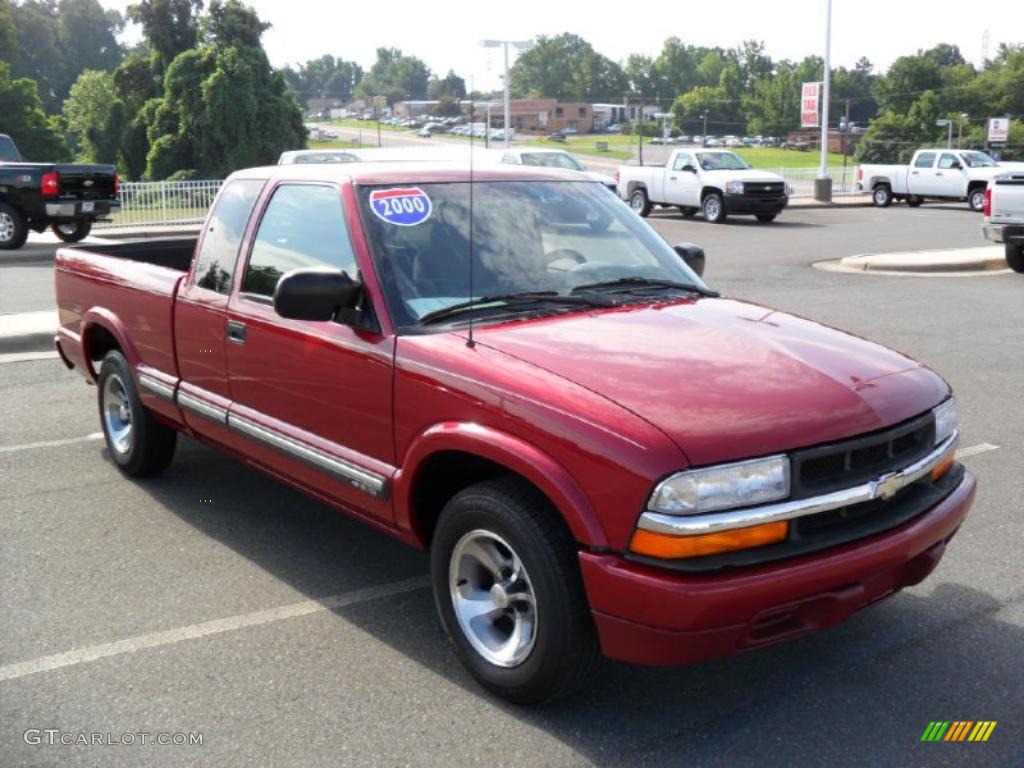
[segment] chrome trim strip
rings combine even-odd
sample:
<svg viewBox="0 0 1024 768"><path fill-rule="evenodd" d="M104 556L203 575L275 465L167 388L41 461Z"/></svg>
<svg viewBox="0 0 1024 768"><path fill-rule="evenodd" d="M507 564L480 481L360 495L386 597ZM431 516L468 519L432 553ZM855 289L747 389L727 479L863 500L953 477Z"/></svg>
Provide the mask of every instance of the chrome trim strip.
<svg viewBox="0 0 1024 768"><path fill-rule="evenodd" d="M179 390L176 397L176 401L179 406L196 414L212 420L222 425L226 425L228 413L227 410L207 402L185 392Z"/></svg>
<svg viewBox="0 0 1024 768"><path fill-rule="evenodd" d="M295 458L335 475L352 486L379 498L387 496L387 478L365 469L345 460L240 416L232 413L228 415L228 427Z"/></svg>
<svg viewBox="0 0 1024 768"><path fill-rule="evenodd" d="M139 385L148 390L153 394L173 402L175 398L175 387L158 380L144 373L139 373L138 378Z"/></svg>
<svg viewBox="0 0 1024 768"><path fill-rule="evenodd" d="M925 476L944 461L954 455L960 437L957 431L926 456L902 470L891 472L860 485L815 497L705 515L677 516L646 511L641 514L637 528L653 532L679 536L712 533L816 514L867 501L889 498L900 490Z"/></svg>

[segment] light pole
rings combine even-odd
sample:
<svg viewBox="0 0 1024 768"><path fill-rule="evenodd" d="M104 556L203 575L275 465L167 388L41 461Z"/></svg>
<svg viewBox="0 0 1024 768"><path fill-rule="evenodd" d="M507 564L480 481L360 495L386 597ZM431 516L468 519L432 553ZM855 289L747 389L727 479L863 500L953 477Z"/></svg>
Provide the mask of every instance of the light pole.
<svg viewBox="0 0 1024 768"><path fill-rule="evenodd" d="M702 113L703 121L702 146L707 146L707 121L709 113L709 110L705 109Z"/></svg>
<svg viewBox="0 0 1024 768"><path fill-rule="evenodd" d="M963 123L968 120L969 115L966 113L960 113L960 120L958 123L958 149L962 148L962 133Z"/></svg>
<svg viewBox="0 0 1024 768"><path fill-rule="evenodd" d="M510 94L509 71L509 47L511 46L521 51L530 49L533 44L532 40L523 41L495 40L488 39L481 41L480 46L487 48L502 47L504 51L504 73L503 77L504 85L504 142L506 149L510 143Z"/></svg>
<svg viewBox="0 0 1024 768"><path fill-rule="evenodd" d="M815 183L815 198L820 201L831 202L831 180L828 175L828 143L830 92L830 64L832 0L826 0L826 27L824 61L821 130L821 153L819 173Z"/></svg>
<svg viewBox="0 0 1024 768"><path fill-rule="evenodd" d="M935 125L938 127L947 127L947 148L951 150L952 144L952 134L953 120L944 118L942 119L937 119Z"/></svg>

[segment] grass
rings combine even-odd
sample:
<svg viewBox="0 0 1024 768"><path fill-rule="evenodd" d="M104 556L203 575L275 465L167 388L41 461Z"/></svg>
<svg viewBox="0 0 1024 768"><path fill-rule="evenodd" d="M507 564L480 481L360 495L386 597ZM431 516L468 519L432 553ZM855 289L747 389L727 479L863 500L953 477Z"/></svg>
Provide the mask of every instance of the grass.
<svg viewBox="0 0 1024 768"><path fill-rule="evenodd" d="M320 121L326 124L355 129L360 129L366 131L371 131L375 133L377 129L377 123L373 120L364 121L352 119L339 119L335 120ZM406 132L410 130L409 128L387 124L382 122L380 128L382 132Z"/></svg>
<svg viewBox="0 0 1024 768"><path fill-rule="evenodd" d="M807 151L787 150L771 147L744 147L731 150L756 168L804 168L817 167L820 163L820 152L816 150ZM828 156L828 163L830 167L843 166L843 157L841 153L830 152ZM847 163L851 166L855 164L852 158L848 158Z"/></svg>
<svg viewBox="0 0 1024 768"><path fill-rule="evenodd" d="M308 143L308 149L347 149L365 147L376 147L376 136L370 137L361 145L358 141L350 140L337 139L331 140L310 140Z"/></svg>

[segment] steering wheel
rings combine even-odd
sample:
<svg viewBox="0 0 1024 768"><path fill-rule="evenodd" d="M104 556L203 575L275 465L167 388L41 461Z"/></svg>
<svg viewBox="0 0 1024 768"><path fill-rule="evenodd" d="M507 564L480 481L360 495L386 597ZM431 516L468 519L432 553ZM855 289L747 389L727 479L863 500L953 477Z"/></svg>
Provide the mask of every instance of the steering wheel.
<svg viewBox="0 0 1024 768"><path fill-rule="evenodd" d="M561 248L550 252L544 255L548 259L547 266L548 271L567 272L575 269L580 265L587 263L587 259L579 251L569 248Z"/></svg>

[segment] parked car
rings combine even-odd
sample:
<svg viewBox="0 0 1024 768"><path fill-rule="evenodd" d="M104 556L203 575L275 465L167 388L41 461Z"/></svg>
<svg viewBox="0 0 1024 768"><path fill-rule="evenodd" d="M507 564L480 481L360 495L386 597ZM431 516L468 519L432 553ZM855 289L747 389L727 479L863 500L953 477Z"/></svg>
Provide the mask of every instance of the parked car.
<svg viewBox="0 0 1024 768"><path fill-rule="evenodd" d="M725 140L725 146L735 148L740 147L744 147L745 145L744 141L736 137L730 137Z"/></svg>
<svg viewBox="0 0 1024 768"><path fill-rule="evenodd" d="M661 136L654 136L650 138L649 144L654 145L662 145L667 143L666 139Z"/></svg>
<svg viewBox="0 0 1024 768"><path fill-rule="evenodd" d="M1024 273L1024 172L1011 172L996 176L988 182L983 205L984 222L982 226L984 236L991 241L1005 245L1005 257L1010 268L1019 273Z"/></svg>
<svg viewBox="0 0 1024 768"><path fill-rule="evenodd" d="M810 151L810 145L808 141L800 139L802 140L795 140L791 141L787 140L781 143L781 149L800 151Z"/></svg>
<svg viewBox="0 0 1024 768"><path fill-rule="evenodd" d="M874 204L878 207L887 207L895 200L904 200L912 207L918 206L926 199L966 200L971 209L978 212L983 210L986 187L990 179L1005 171L992 157L978 150L922 149L915 152L909 165L891 165L863 164L858 167L856 187L861 191L870 191Z"/></svg>
<svg viewBox="0 0 1024 768"><path fill-rule="evenodd" d="M563 142L566 140L566 134L559 131L549 133L546 139L550 141Z"/></svg>
<svg viewBox="0 0 1024 768"><path fill-rule="evenodd" d="M703 211L706 220L712 223L722 223L731 214L751 214L764 223L772 222L788 203L787 185L782 177L772 173L755 170L740 157L729 151L707 151L699 150L674 150L664 166L620 166L617 175L619 194L638 215L647 216L654 205L675 206L687 217Z"/></svg>
<svg viewBox="0 0 1024 768"><path fill-rule="evenodd" d="M292 150L283 152L279 158L278 165L296 165L339 164L362 162L384 163L398 162L440 161L464 162L468 156L468 149L459 145L453 146L422 145L384 148L319 149L309 150Z"/></svg>
<svg viewBox="0 0 1024 768"><path fill-rule="evenodd" d="M580 160L565 150L559 149L528 146L496 150L492 150L488 158L504 164L546 168L555 168L579 172L591 180L599 182L614 192L618 191L615 177L605 174L588 170Z"/></svg>
<svg viewBox="0 0 1024 768"><path fill-rule="evenodd" d="M432 133L430 128L424 127L417 133L418 136L424 138L432 138Z"/></svg>
<svg viewBox="0 0 1024 768"><path fill-rule="evenodd" d="M725 143L721 140L713 137L706 137L702 146L714 148L723 147Z"/></svg>
<svg viewBox="0 0 1024 768"><path fill-rule="evenodd" d="M83 165L25 162L12 138L0 133L0 250L16 250L23 246L30 231L43 232L48 226L63 242L77 242L88 236L94 222L120 210L119 181L115 166L101 164Z"/></svg>
<svg viewBox="0 0 1024 768"><path fill-rule="evenodd" d="M524 704L566 694L587 681L598 653L624 661L668 666L725 656L828 627L925 578L939 562L972 505L976 481L954 458L959 435L956 404L944 379L901 353L802 318L717 295L698 276L705 253L691 243L673 247L598 185L567 171L492 166L473 171L429 164L262 167L236 172L225 181L197 240L158 240L57 251L58 354L96 386L107 460L129 477L155 475L171 463L179 433L198 439L411 545L428 550L436 608L457 656L483 687ZM609 223L603 232L566 221L581 209ZM204 471L193 461L180 472Z"/></svg>

